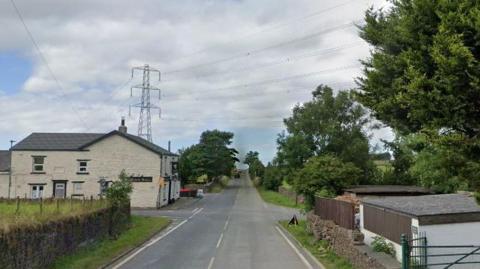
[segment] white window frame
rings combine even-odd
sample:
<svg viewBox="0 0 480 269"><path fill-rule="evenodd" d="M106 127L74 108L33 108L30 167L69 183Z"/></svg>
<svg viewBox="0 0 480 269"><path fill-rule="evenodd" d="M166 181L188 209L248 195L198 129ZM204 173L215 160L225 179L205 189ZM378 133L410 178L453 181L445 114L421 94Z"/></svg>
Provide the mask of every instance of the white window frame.
<svg viewBox="0 0 480 269"><path fill-rule="evenodd" d="M31 198L34 199L39 199L43 197L43 193L45 189L45 185L43 184L33 184L31 185L30 186L30 190ZM36 188L36 190L33 189Z"/></svg>
<svg viewBox="0 0 480 269"><path fill-rule="evenodd" d="M77 173L85 174L89 173L88 168L88 164L89 160L77 160ZM83 165L82 167L82 163L85 163L84 167Z"/></svg>
<svg viewBox="0 0 480 269"><path fill-rule="evenodd" d="M32 172L35 173L41 173L45 171L45 156L32 156ZM38 160L42 160L41 163L35 163L36 159ZM38 169L37 171L37 167L39 167L42 169Z"/></svg>
<svg viewBox="0 0 480 269"><path fill-rule="evenodd" d="M76 195L83 194L83 183L85 182L72 182L73 194Z"/></svg>

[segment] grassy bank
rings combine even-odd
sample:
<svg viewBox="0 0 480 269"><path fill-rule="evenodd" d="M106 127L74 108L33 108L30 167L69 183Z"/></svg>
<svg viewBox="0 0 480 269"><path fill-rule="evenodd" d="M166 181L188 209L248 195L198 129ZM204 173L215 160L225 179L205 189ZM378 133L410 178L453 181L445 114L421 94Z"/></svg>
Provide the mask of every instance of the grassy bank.
<svg viewBox="0 0 480 269"><path fill-rule="evenodd" d="M312 254L328 269L354 269L354 267L345 259L337 255L332 251L328 247L328 243L324 241L316 241L312 234L309 234L306 229L306 222L304 221L300 221L298 226L288 226L288 221L281 221L280 224L285 228Z"/></svg>
<svg viewBox="0 0 480 269"><path fill-rule="evenodd" d="M298 208L300 209L304 207L304 205L299 203L297 204L296 205L295 200L291 199L290 198L279 193L274 191L268 190L262 187L257 187L257 189L260 195L265 202L270 203L281 206L294 208Z"/></svg>
<svg viewBox="0 0 480 269"><path fill-rule="evenodd" d="M60 200L46 200L42 201L18 200L18 205L16 199L4 200L0 201L0 229L8 229L15 226L24 224L31 225L39 224L60 219L67 217L76 216L92 212L99 209L107 207L107 203L106 200L97 200L89 201L64 199Z"/></svg>
<svg viewBox="0 0 480 269"><path fill-rule="evenodd" d="M91 269L98 268L112 260L115 257L128 250L137 246L167 226L170 222L167 218L159 217L154 217L132 216L132 227L120 235L117 240L107 239L103 240L97 243L79 250L74 254L62 257L56 262L52 268L58 269L62 268L79 269Z"/></svg>

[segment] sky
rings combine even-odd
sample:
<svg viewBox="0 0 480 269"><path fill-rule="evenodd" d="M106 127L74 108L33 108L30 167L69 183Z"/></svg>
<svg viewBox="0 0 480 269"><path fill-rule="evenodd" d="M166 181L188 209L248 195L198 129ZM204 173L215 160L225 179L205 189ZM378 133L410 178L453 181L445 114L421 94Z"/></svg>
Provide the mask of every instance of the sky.
<svg viewBox="0 0 480 269"><path fill-rule="evenodd" d="M125 116L129 132L136 135L139 112L136 108L129 109L129 105L139 102L140 92L135 89L130 97L130 87L141 83L141 73L135 73L131 79L131 68L148 64L161 72L161 81L152 75L151 84L161 89L159 99L158 92L152 92L152 102L161 108L161 112L152 110L152 132L154 142L165 147L170 139L173 151L197 143L202 130L213 129L235 132L234 145L243 154L250 150L258 151L263 161L268 162L275 156L277 134L284 129L282 119L289 116L294 106L310 100L312 91L320 84L326 84L339 91L355 87L354 79L362 74L359 60L368 58L370 48L358 35L357 25L362 25L365 10L370 7L379 8L387 6L386 0L256 0L162 1L144 0L130 1L118 0L102 1L92 0L74 1L48 0L40 1L14 0L33 40L33 42L10 1L0 1L0 128L0 149L9 149L10 140L19 141L32 132L108 132L118 127L121 117ZM370 132L372 145L378 144L381 139L391 140L394 136L388 127Z"/></svg>

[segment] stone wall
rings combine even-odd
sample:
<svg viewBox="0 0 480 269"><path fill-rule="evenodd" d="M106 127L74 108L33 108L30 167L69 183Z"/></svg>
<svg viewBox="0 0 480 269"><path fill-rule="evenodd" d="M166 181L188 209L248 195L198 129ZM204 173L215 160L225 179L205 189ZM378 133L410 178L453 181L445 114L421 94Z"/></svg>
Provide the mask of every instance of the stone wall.
<svg viewBox="0 0 480 269"><path fill-rule="evenodd" d="M286 196L295 201L295 200L299 203L301 204L304 203L304 196L302 195L297 195L297 194L294 190L288 189L282 186L281 185L278 189L278 192L283 195Z"/></svg>
<svg viewBox="0 0 480 269"><path fill-rule="evenodd" d="M316 239L326 240L337 255L347 258L357 269L386 269L386 267L379 263L376 259L369 256L362 249L359 245L362 245L363 237L359 231L348 230L337 225L333 222L328 220L323 220L312 212L307 213L307 227L314 235Z"/></svg>
<svg viewBox="0 0 480 269"><path fill-rule="evenodd" d="M0 229L0 267L3 269L34 269L49 268L56 259L60 256L73 253L78 247L87 245L99 239L109 237L115 237L121 232L128 227L130 220L130 207L126 207L119 209L115 209L109 208L100 210L90 214L81 216L71 217L58 221L41 224L16 227L7 231Z"/></svg>

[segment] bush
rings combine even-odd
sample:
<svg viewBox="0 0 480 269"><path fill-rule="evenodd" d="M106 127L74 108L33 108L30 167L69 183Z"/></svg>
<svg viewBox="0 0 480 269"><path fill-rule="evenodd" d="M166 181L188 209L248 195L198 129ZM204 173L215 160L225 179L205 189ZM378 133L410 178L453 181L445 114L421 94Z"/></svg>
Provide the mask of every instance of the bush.
<svg viewBox="0 0 480 269"><path fill-rule="evenodd" d="M384 238L380 236L375 236L373 241L372 243L372 247L375 252L382 252L392 256L395 256L395 250L393 244L389 242L387 243L385 238Z"/></svg>
<svg viewBox="0 0 480 269"><path fill-rule="evenodd" d="M278 187L282 185L282 176L279 168L271 165L268 165L265 169L265 171L263 179L262 184L265 189L274 191L278 191Z"/></svg>
<svg viewBox="0 0 480 269"><path fill-rule="evenodd" d="M478 204L480 205L480 191L476 192L475 192L474 196Z"/></svg>
<svg viewBox="0 0 480 269"><path fill-rule="evenodd" d="M219 181L220 184L224 187L226 187L228 185L230 178L227 176L221 176L220 180Z"/></svg>
<svg viewBox="0 0 480 269"><path fill-rule="evenodd" d="M131 181L124 170L122 170L119 176L119 180L112 183L112 184L106 191L106 196L108 201L114 206L122 206L130 203L130 195L133 189Z"/></svg>
<svg viewBox="0 0 480 269"><path fill-rule="evenodd" d="M195 183L196 182L198 184L204 184L208 182L208 176L205 174L204 174L200 176L196 179Z"/></svg>

